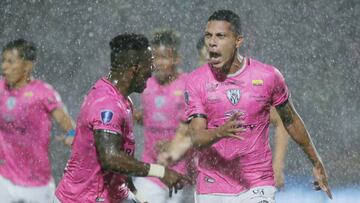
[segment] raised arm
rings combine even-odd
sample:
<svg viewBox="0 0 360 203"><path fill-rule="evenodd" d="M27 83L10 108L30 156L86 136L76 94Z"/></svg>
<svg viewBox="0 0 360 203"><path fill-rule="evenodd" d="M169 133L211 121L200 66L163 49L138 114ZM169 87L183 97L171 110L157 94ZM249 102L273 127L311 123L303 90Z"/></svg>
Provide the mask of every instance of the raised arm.
<svg viewBox="0 0 360 203"><path fill-rule="evenodd" d="M302 120L296 111L290 99L282 104L275 107L285 127L290 135L296 143L300 146L307 156L311 162L313 166L313 172L317 183L322 190L326 192L330 199L332 195L328 184L326 171L319 155L305 126Z"/></svg>

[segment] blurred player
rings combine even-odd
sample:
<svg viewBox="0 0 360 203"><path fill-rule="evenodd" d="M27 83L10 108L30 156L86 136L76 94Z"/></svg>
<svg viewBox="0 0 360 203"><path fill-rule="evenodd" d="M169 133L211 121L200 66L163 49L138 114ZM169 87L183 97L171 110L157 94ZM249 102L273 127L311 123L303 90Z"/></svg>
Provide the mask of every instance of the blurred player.
<svg viewBox="0 0 360 203"><path fill-rule="evenodd" d="M146 86L146 81L151 75L152 67L152 53L148 41L143 35L133 34L121 34L110 41L111 53L111 66L109 75L100 79L92 86L84 100L77 123L76 134L72 148L72 153L64 174L56 190L56 197L63 203L94 202L114 203L123 202L133 202L132 198L135 198L129 189L136 195L136 190L128 176L150 176L159 178L169 189L169 194L183 187L187 178L166 167L156 164L150 164L138 161L133 157L135 147L133 131L133 106L129 96L132 92L142 93ZM144 200L135 200L140 203Z"/></svg>
<svg viewBox="0 0 360 203"><path fill-rule="evenodd" d="M177 129L182 130L186 130L188 125L181 121L185 121L185 103L183 95L184 93L186 74L178 72L177 67L181 60L178 52L180 45L180 38L175 31L165 29L157 31L153 34L153 38L151 44L154 54L154 62L156 70L151 78L147 82L147 87L141 96L142 114L142 122L144 129L144 147L142 157L142 161L150 163L156 163L159 152L166 150L167 143L174 137ZM155 178L149 177L145 178L137 178L135 182L139 193L150 203L178 203L186 201L187 194L182 194L189 191L181 191L170 199L168 196L168 191L165 185ZM179 173L186 174L189 159L177 163L170 167Z"/></svg>
<svg viewBox="0 0 360 203"><path fill-rule="evenodd" d="M35 45L31 42L20 39L7 43L2 51L2 71L3 79L0 79L0 170L0 201L5 203L16 202L52 202L55 186L51 171L51 166L48 153L49 149L51 125L52 117L68 135L65 140L65 144L70 145L73 139L74 134L74 123L66 111L57 92L50 85L38 80L32 79L32 72L37 55Z"/></svg>

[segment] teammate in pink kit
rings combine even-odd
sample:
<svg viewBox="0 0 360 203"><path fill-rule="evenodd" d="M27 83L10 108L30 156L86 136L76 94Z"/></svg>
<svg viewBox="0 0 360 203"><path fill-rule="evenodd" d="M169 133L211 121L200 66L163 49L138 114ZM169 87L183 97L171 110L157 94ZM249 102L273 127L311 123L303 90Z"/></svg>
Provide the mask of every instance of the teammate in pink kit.
<svg viewBox="0 0 360 203"><path fill-rule="evenodd" d="M177 67L181 61L178 51L180 44L180 38L176 32L172 30L165 29L154 32L151 44L154 54L154 62L156 70L151 78L147 82L147 87L141 95L142 113L142 122L144 129L144 146L142 156L142 160L149 163L156 163L159 153L166 149L167 143L175 136L177 128L183 128L187 129L187 125L184 123L185 119L185 103L183 95L184 94L186 74L178 72ZM171 198L168 197L168 192L165 185L155 178L150 177L144 178L138 177L135 181L138 191L149 203L184 202L186 197L184 190L179 192ZM186 174L190 160L188 155L187 159L181 160L170 167L179 173Z"/></svg>
<svg viewBox="0 0 360 203"><path fill-rule="evenodd" d="M196 192L196 199L197 203L240 202L252 203L265 202L275 202L275 186L272 165L272 156L268 140L269 117L271 105L275 107L288 132L294 140L301 146L313 165L314 176L321 189L325 191L331 199L331 193L327 183L327 175L322 162L301 119L294 109L289 97L289 92L283 77L277 69L250 58L240 56L237 51L243 42L239 16L228 10L220 10L215 12L209 17L204 36L209 59L209 63L202 66L189 74L185 92L186 112L190 121L190 130L192 137L192 143L194 147L201 149L198 159L198 173Z"/></svg>
<svg viewBox="0 0 360 203"><path fill-rule="evenodd" d="M50 85L38 80L33 79L31 75L36 58L36 49L34 44L23 39L19 39L8 43L3 49L2 58L2 74L4 78L0 80L0 191L1 202L52 202L55 186L51 171L51 166L48 153L50 140L51 124L51 117L60 125L60 127L70 135L65 140L66 144L70 145L72 141L74 133L74 123L66 111L57 92Z"/></svg>
<svg viewBox="0 0 360 203"><path fill-rule="evenodd" d="M137 192L129 176L151 176L161 178L164 184L169 187L171 195L173 189L177 190L182 188L188 178L179 174L168 168L155 164L150 164L138 161L133 157L135 145L133 131L133 107L128 95L134 92L142 93L146 86L146 81L151 75L152 67L152 55L148 41L143 35L131 34L121 34L110 41L111 53L111 66L109 75L97 81L89 91L82 105L80 114L77 121L76 136L73 143L71 157L66 167L64 175L57 188L56 195L59 201L65 203L89 203L102 202L106 203L142 201L132 195Z"/></svg>

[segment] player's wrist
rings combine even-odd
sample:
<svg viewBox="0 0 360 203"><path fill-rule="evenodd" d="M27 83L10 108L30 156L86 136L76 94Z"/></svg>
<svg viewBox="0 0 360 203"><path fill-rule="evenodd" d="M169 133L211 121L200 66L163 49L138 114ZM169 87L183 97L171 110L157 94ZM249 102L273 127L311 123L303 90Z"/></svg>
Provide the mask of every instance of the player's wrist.
<svg viewBox="0 0 360 203"><path fill-rule="evenodd" d="M222 130L223 132L222 127L219 127L215 129L215 138L222 138L223 136Z"/></svg>
<svg viewBox="0 0 360 203"><path fill-rule="evenodd" d="M151 176L155 177L162 178L165 176L165 167L161 165L157 164L150 164L150 169L149 167L148 175L146 176Z"/></svg>
<svg viewBox="0 0 360 203"><path fill-rule="evenodd" d="M66 137L75 137L76 131L73 129L71 129L67 131Z"/></svg>

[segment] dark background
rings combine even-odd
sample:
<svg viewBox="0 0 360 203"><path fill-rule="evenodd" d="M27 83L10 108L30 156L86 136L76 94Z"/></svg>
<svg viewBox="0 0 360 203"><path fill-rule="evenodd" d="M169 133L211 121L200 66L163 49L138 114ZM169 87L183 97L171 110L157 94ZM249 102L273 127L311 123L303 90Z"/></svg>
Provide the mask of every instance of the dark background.
<svg viewBox="0 0 360 203"><path fill-rule="evenodd" d="M0 45L4 46L9 41L21 37L35 42L38 46L39 56L34 75L54 86L60 94L71 115L76 118L84 95L93 82L100 76L107 73L109 62L109 40L120 33L129 32L145 33L148 37L154 29L164 27L173 28L181 34L183 63L182 68L186 71L193 70L197 64L196 42L202 33L208 17L217 9L231 9L242 17L245 43L241 50L243 54L275 66L283 73L291 90L294 103L303 119L326 166L330 177L330 183L333 187L353 185L359 185L360 175L360 136L359 93L360 63L360 0L339 0L335 1L321 0L312 1L286 0L249 1L241 0L226 1L204 0L193 1L177 0L170 1L154 0L141 1L137 0L56 1L52 0L0 0ZM311 176L312 172L310 163L297 145L291 142L289 146L285 172L288 180L300 176ZM60 178L69 153L68 149L53 141L50 149L56 182ZM142 129L137 125L138 138L138 158L142 145ZM61 133L56 127L53 132L57 134Z"/></svg>

